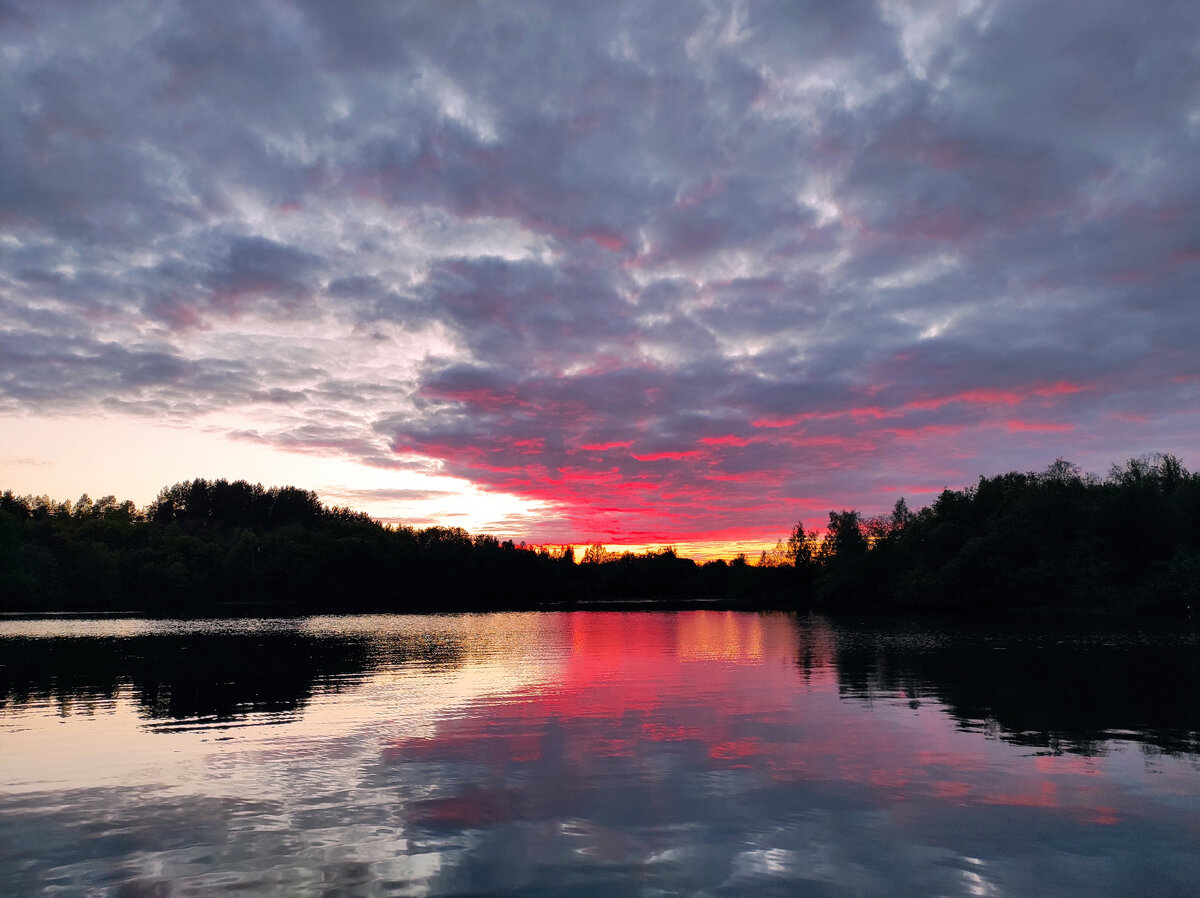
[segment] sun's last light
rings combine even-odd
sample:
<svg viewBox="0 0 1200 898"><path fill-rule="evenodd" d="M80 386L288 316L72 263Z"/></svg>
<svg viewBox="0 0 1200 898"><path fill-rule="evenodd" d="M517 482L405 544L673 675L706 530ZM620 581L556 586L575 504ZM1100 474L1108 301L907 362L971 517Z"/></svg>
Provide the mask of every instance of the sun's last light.
<svg viewBox="0 0 1200 898"><path fill-rule="evenodd" d="M85 421L65 415L9 418L7 435L22 448L21 457L0 457L0 489L73 501L85 492L94 498L109 494L145 507L163 487L194 478L245 480L271 486L293 486L316 491L325 505L338 505L361 511L387 525L462 527L473 534L488 533L533 549L547 548L557 554L568 544L538 542L533 529L553 518L555 510L543 503L480 488L458 478L410 471L374 468L347 457L281 451L271 446L233 440L221 433L201 427L95 416ZM756 539L620 543L601 542L608 554L657 552L672 547L678 555L698 560L732 559L742 552L752 562L776 543L767 533ZM597 538L573 543L577 562Z"/></svg>
<svg viewBox="0 0 1200 898"><path fill-rule="evenodd" d="M614 559L625 553L638 554L651 554L672 550L677 556L690 558L700 563L715 560L730 561L743 554L750 563L756 562L764 551L769 551L776 547L776 540L741 540L711 541L675 541L668 543L606 543L556 544L526 545L526 549L543 550L558 555L569 546L574 549L576 563L581 562L590 546L599 545L608 559Z"/></svg>

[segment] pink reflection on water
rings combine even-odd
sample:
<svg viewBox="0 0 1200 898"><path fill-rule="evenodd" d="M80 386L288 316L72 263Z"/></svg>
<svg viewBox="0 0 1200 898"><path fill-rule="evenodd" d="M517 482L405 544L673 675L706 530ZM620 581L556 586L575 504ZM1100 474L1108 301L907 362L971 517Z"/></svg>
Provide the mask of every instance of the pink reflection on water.
<svg viewBox="0 0 1200 898"><path fill-rule="evenodd" d="M1031 808L1065 814L1080 824L1115 825L1130 802L1120 783L1099 774L1096 759L1045 757L960 728L935 699L911 707L907 696L883 695L868 703L839 696L836 665L837 632L826 623L782 616L693 611L685 614L570 614L562 630L570 648L554 683L519 688L474 702L464 713L440 722L430 737L395 739L385 746L384 759L395 764L460 765L444 793L411 803L410 820L425 826L471 828L509 821L564 816L617 790L633 788L647 813L700 801L711 805L700 813L719 813L720 801L706 788L771 789L771 783L854 787L882 806L997 807ZM706 779L724 774L742 778L731 781Z"/></svg>

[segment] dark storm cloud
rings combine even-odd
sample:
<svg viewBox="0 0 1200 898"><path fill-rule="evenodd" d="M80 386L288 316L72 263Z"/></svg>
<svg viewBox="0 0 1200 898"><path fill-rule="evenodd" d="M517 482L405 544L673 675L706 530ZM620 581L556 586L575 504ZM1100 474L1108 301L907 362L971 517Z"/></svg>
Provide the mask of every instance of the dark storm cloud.
<svg viewBox="0 0 1200 898"><path fill-rule="evenodd" d="M828 504L884 507L897 489L928 491L1067 455L1092 468L1149 450L1189 453L1197 448L1200 245L1200 58L1195 4L918 4L888 3L534 4L113 3L66 9L43 3L7 3L0 12L0 400L8 411L95 407L158 414L227 409L264 418L236 435L294 451L338 453L380 467L433 465L476 484L559 505L566 539L602 532L669 538L753 528L772 533Z"/></svg>

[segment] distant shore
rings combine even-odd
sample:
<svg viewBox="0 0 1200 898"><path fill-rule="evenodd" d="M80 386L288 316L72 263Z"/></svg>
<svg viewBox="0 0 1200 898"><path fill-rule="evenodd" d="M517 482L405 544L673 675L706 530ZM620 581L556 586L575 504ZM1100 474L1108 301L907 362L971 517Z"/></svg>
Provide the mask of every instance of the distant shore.
<svg viewBox="0 0 1200 898"><path fill-rule="evenodd" d="M551 551L456 528L386 527L362 513L322 505L315 493L303 489L200 479L169 486L144 510L111 497L62 502L4 492L0 497L0 612L127 613L163 617L325 614L374 612L423 613L545 609L754 608L861 614L919 613L1000 614L1082 613L1187 615L1200 606L1200 479L1169 454L1130 460L1101 479L1059 459L1042 472L1000 474L962 490L945 490L932 505L914 512L899 498L889 516L866 517L853 510L831 511L823 531L800 523L758 558L696 562L670 549L615 555L594 544L577 559L573 546Z"/></svg>

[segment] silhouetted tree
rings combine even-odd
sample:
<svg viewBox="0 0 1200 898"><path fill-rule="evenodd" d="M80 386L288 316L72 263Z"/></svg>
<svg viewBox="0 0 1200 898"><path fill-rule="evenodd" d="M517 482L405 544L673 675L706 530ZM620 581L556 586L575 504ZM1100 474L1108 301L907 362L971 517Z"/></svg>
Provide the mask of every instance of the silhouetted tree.
<svg viewBox="0 0 1200 898"><path fill-rule="evenodd" d="M0 493L0 610L91 610L125 608L164 614L187 614L247 606L281 610L424 610L513 607L577 599L719 597L748 602L786 597L799 606L982 610L1072 607L1174 612L1200 607L1200 479L1171 454L1132 458L1101 481L1060 458L1043 471L982 477L966 490L944 490L930 506L913 513L901 497L888 516L865 518L855 510L830 511L827 531L821 539L798 522L788 537L749 566L745 557L699 565L668 548L637 554L608 552L598 542L587 547L577 565L573 546L527 550L488 534L473 535L460 528L387 526L346 508L326 508L310 490L199 478L165 487L144 512L111 496L60 503L48 497Z"/></svg>

